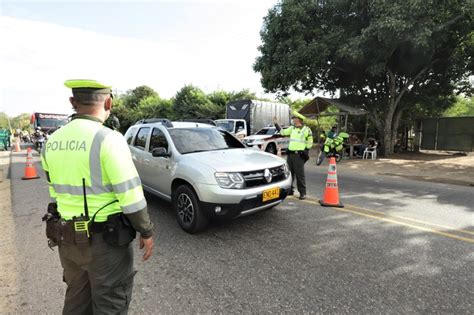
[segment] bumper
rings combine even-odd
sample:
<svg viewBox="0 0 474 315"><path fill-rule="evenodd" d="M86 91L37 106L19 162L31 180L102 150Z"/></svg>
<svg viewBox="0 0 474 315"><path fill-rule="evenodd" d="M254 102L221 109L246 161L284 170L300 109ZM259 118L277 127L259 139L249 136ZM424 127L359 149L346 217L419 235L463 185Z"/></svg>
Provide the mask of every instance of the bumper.
<svg viewBox="0 0 474 315"><path fill-rule="evenodd" d="M207 216L212 217L225 218L229 219L248 215L273 207L278 205L283 202L288 195L290 188L280 188L280 196L279 198L263 202L263 194L260 194L255 197L248 199L246 199L237 204L212 203L204 202L201 203L202 209L206 214ZM217 212L216 209L220 209Z"/></svg>
<svg viewBox="0 0 474 315"><path fill-rule="evenodd" d="M291 188L291 176L283 181L276 183L249 189L236 190L232 189L223 189L216 185L197 185L196 189L204 211L210 216L231 218L250 214L259 211L264 210L277 205L283 201L287 196ZM278 198L263 202L263 192L268 189L277 187L281 190ZM220 211L216 211L216 207L220 207Z"/></svg>

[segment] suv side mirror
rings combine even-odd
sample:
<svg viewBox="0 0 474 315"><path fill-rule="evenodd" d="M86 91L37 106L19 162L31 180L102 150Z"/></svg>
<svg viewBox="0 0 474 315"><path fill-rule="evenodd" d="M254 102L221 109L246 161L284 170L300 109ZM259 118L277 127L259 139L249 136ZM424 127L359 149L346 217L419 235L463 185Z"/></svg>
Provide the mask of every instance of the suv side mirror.
<svg viewBox="0 0 474 315"><path fill-rule="evenodd" d="M155 157L169 157L170 155L167 151L167 149L163 147L159 147L152 150L152 156Z"/></svg>

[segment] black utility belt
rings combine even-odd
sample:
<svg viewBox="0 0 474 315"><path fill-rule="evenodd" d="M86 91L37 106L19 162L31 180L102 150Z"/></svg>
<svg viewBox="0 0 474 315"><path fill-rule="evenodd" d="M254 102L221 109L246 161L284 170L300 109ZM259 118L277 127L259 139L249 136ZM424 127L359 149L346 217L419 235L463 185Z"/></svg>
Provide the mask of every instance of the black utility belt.
<svg viewBox="0 0 474 315"><path fill-rule="evenodd" d="M300 154L306 152L303 150L299 150L301 151L288 151L288 154Z"/></svg>
<svg viewBox="0 0 474 315"><path fill-rule="evenodd" d="M50 204L48 207L48 213L43 217L43 221L46 221L46 235L49 241L51 247L62 243L74 245L88 245L91 241L92 235L101 233L105 242L112 246L121 246L128 245L136 236L136 231L123 213L118 213L107 216L107 222L94 222L95 217L90 220L84 217L75 217L71 220L66 220L62 219L57 211L57 206Z"/></svg>

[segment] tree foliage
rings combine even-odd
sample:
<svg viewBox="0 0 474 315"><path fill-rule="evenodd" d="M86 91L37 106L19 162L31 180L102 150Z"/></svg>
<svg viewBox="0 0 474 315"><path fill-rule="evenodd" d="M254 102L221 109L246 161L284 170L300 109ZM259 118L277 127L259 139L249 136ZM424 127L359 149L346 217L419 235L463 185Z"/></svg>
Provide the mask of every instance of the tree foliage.
<svg viewBox="0 0 474 315"><path fill-rule="evenodd" d="M10 123L13 130L19 129L24 130L28 130L31 128L30 123L30 114L25 113L14 117L10 117L10 118L5 113L1 112L0 113L0 129L9 129L10 127L9 122L8 124L8 119L10 119Z"/></svg>
<svg viewBox="0 0 474 315"><path fill-rule="evenodd" d="M258 99L255 93L247 89L239 91L231 91L217 90L207 94L198 87L191 85L186 85L178 91L174 97L170 99L161 98L158 93L151 88L146 86L140 86L121 95L116 95L114 99L114 106L112 112L120 121L120 129L123 133L133 124L137 121L144 118L165 118L173 120L196 119L217 119L225 117L225 107L228 102L236 100L249 99L253 100Z"/></svg>
<svg viewBox="0 0 474 315"><path fill-rule="evenodd" d="M1 112L0 113L0 129L9 129L8 117L5 113Z"/></svg>
<svg viewBox="0 0 474 315"><path fill-rule="evenodd" d="M474 116L474 97L466 97L458 96L455 103L443 113L444 118L445 117L461 117Z"/></svg>
<svg viewBox="0 0 474 315"><path fill-rule="evenodd" d="M307 93L317 90L324 90L334 93L339 92L341 97L351 104L369 110L371 120L375 124L384 143L386 153L391 153L399 124L405 112L410 112L413 106L432 106L432 100L448 100L453 91L469 93L472 88L467 79L473 71L474 34L473 9L471 0L425 1L406 1L402 0L386 1L343 1L283 0L270 10L265 18L261 34L263 45L259 47L261 54L255 62L254 70L262 74L261 83L267 91L287 94L290 89Z"/></svg>

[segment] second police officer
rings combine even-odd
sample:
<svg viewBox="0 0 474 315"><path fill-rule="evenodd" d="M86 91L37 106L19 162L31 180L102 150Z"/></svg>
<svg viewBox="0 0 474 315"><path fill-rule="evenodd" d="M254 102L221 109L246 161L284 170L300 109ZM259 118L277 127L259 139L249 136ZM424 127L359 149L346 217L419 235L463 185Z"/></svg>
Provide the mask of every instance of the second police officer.
<svg viewBox="0 0 474 315"><path fill-rule="evenodd" d="M282 130L281 126L278 123L276 117L274 119L275 126L282 136L286 136L289 137L289 144L287 152L287 156L288 166L293 178L291 192L290 190L290 195L294 194L293 182L296 178L297 187L299 194L299 199L302 200L306 199L306 186L304 165L309 158L309 151L313 145L313 138L311 129L303 124L306 117L294 111L292 118L293 122L293 126Z"/></svg>

